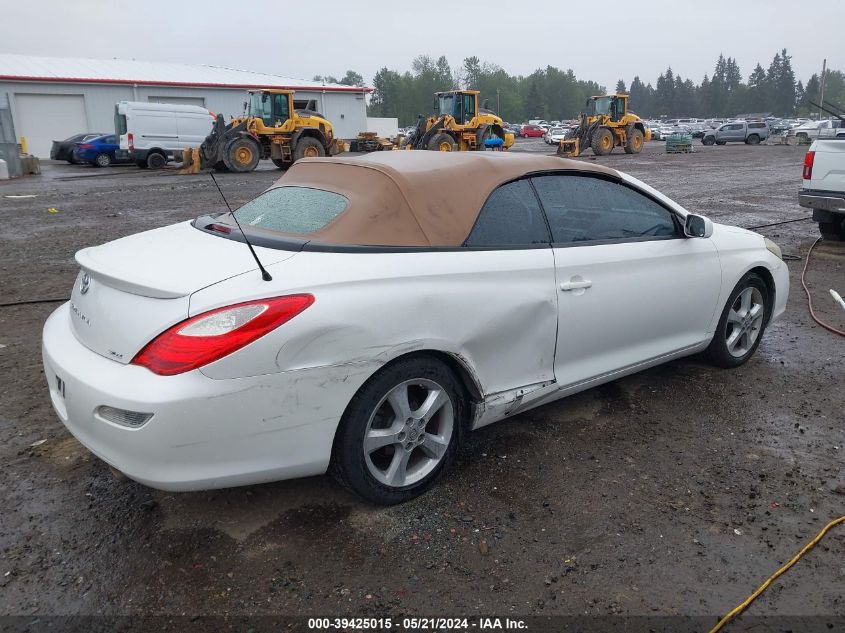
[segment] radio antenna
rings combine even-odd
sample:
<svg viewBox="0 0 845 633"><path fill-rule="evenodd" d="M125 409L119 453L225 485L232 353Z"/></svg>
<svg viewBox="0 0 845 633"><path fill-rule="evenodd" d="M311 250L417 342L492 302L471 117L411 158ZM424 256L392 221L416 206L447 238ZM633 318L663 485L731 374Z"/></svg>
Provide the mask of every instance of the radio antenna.
<svg viewBox="0 0 845 633"><path fill-rule="evenodd" d="M224 201L242 236L261 272L262 278L265 281L271 281L272 277L269 272L265 269L253 247L242 228L234 212L228 202L219 184L211 171L209 171L209 174Z"/></svg>

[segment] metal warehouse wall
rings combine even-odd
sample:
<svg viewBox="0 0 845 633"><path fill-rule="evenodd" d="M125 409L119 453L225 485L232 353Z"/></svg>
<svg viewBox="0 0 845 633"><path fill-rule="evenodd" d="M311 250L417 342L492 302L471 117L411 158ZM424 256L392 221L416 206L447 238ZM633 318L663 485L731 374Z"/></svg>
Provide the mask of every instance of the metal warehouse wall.
<svg viewBox="0 0 845 633"><path fill-rule="evenodd" d="M110 132L114 130L114 105L121 100L148 102L154 96L158 102L163 97L202 98L206 108L227 118L242 113L246 92L241 89L192 88L146 86L36 82L0 82L0 95L7 93L18 137L32 135L32 131L23 129L19 122L23 116L17 111L16 95L74 95L83 97L87 129L76 129L77 123L73 120L62 121L63 112L59 109L55 113L56 119L50 122L60 140L80 132ZM363 93L345 92L297 91L294 98L298 100L316 100L318 109L333 123L336 137L349 139L366 130L366 105ZM31 147L30 151L42 158L48 158L49 148L43 141L40 147Z"/></svg>

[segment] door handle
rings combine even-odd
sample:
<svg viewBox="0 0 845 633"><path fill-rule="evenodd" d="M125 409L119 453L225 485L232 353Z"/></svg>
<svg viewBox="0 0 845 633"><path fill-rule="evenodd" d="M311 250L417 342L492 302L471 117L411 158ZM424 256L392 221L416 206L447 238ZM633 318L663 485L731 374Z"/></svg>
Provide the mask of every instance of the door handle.
<svg viewBox="0 0 845 633"><path fill-rule="evenodd" d="M592 282L589 280L585 280L575 281L569 280L571 281L562 282L560 285L560 289L563 291L571 291L573 290L590 288L592 286Z"/></svg>

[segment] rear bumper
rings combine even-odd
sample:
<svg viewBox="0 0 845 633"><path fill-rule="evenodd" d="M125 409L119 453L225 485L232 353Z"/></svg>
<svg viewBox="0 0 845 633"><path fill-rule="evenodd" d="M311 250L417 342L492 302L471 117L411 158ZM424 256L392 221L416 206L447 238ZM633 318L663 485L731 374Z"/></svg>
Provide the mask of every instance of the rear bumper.
<svg viewBox="0 0 845 633"><path fill-rule="evenodd" d="M812 190L801 190L799 193L799 206L806 208L814 209L814 219L818 219L815 212L819 211L837 214L845 214L845 192L824 191Z"/></svg>
<svg viewBox="0 0 845 633"><path fill-rule="evenodd" d="M143 367L118 363L90 351L76 339L69 324L69 309L67 303L55 311L45 323L42 348L45 374L52 403L57 415L72 434L95 455L133 479L155 488L177 491L228 487L319 474L327 470L336 426L351 396L345 388L329 389L325 385L343 383L343 367L316 368L229 380L210 379L197 370L172 377L157 376ZM154 415L141 427L131 428L110 422L96 412L101 405Z"/></svg>

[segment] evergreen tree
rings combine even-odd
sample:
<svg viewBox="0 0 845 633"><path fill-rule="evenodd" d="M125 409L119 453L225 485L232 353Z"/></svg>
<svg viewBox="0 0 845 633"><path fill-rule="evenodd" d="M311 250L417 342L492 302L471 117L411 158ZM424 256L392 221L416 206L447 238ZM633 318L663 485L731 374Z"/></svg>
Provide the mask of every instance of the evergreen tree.
<svg viewBox="0 0 845 633"><path fill-rule="evenodd" d="M546 118L546 107L540 89L539 78L535 77L531 82L526 102L526 119L542 119Z"/></svg>
<svg viewBox="0 0 845 633"><path fill-rule="evenodd" d="M625 82L621 79L619 79L616 85L616 92L618 93L627 91Z"/></svg>
<svg viewBox="0 0 845 633"><path fill-rule="evenodd" d="M769 102L770 94L767 75L762 66L758 63L749 78L748 83L748 89L747 104L748 112L761 112L767 109Z"/></svg>

